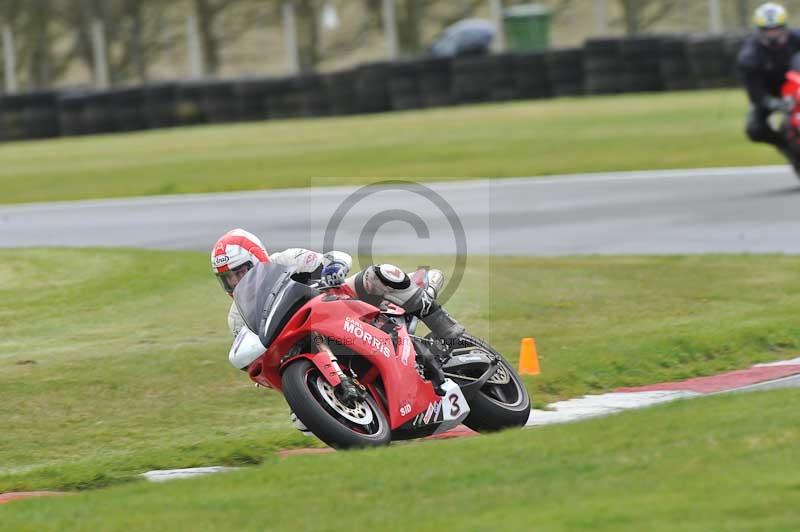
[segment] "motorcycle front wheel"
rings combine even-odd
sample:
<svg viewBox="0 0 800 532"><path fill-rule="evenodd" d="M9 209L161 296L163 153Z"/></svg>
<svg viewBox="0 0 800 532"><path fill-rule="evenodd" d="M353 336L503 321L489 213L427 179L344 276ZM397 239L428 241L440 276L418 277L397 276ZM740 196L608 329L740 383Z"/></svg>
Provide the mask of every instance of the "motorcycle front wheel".
<svg viewBox="0 0 800 532"><path fill-rule="evenodd" d="M284 395L293 412L312 433L325 443L336 449L345 449L386 445L390 443L391 435L388 420L373 398L369 396L363 400L355 401L353 405L348 406L340 401L334 392L334 387L329 384L313 363L306 359L299 359L289 364L284 370L281 379Z"/></svg>

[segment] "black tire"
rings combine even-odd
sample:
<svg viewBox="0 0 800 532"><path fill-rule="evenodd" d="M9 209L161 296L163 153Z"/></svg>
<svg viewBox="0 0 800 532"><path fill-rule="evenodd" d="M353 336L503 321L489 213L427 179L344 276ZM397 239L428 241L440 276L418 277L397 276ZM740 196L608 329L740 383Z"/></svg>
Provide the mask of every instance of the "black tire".
<svg viewBox="0 0 800 532"><path fill-rule="evenodd" d="M174 83L161 83L163 84L150 85L145 88L145 110L146 120L148 128L164 128L178 125L177 104L178 85Z"/></svg>
<svg viewBox="0 0 800 532"><path fill-rule="evenodd" d="M140 87L133 87L129 88L119 89L110 92L110 106L111 116L114 123L114 127L116 131L133 131L147 129L147 124L144 109L144 90Z"/></svg>
<svg viewBox="0 0 800 532"><path fill-rule="evenodd" d="M357 69L354 87L356 98L356 110L360 113L373 113L389 111L392 107L389 83L392 64L387 62L381 62L362 65Z"/></svg>
<svg viewBox="0 0 800 532"><path fill-rule="evenodd" d="M316 386L316 379L324 380L318 369L308 359L299 359L287 366L282 375L283 392L288 404L296 415L315 436L335 449L345 449L389 445L391 438L389 423L382 411L370 396L360 406L370 408L373 420L364 431L358 431L353 428L361 426L349 421L322 399L321 392Z"/></svg>
<svg viewBox="0 0 800 532"><path fill-rule="evenodd" d="M346 70L325 74L323 76L323 83L325 87L326 97L329 104L330 115L347 115L355 113L356 109L356 98L354 85L356 75L354 71L350 70Z"/></svg>
<svg viewBox="0 0 800 532"><path fill-rule="evenodd" d="M71 136L82 135L87 133L83 123L83 112L85 105L85 94L81 92L68 92L60 94L58 102L58 118L60 131L63 136ZM10 120L15 117L4 116L3 124L5 134L9 135L9 122L17 125L17 120ZM19 127L21 127L21 120Z"/></svg>
<svg viewBox="0 0 800 532"><path fill-rule="evenodd" d="M489 345L481 340L466 333L462 338L466 343L487 351L499 358L500 364L505 371L509 378L508 383L501 385L486 384L479 392L469 399L470 413L464 421L465 425L478 432L490 432L508 428L525 426L530 416L531 408L529 395L521 378L510 363L499 353ZM508 398L508 403L500 400L498 390L502 390ZM516 397L509 393L511 389L515 389Z"/></svg>

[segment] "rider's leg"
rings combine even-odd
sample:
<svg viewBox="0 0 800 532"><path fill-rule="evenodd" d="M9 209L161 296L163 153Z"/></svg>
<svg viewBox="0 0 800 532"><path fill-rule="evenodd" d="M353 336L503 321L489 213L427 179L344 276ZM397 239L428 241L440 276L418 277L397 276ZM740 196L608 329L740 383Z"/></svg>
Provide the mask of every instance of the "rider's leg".
<svg viewBox="0 0 800 532"><path fill-rule="evenodd" d="M770 115L770 111L756 107L751 107L747 119L745 131L750 140L754 142L762 142L774 145L780 149L785 144L785 140L782 135L771 127L768 121Z"/></svg>
<svg viewBox="0 0 800 532"><path fill-rule="evenodd" d="M751 106L747 119L746 128L746 133L750 140L756 142L761 142L773 145L788 161L792 165L796 172L800 175L800 159L794 150L790 149L785 136L771 127L768 121L770 111Z"/></svg>
<svg viewBox="0 0 800 532"><path fill-rule="evenodd" d="M426 291L412 283L408 275L396 266L384 264L371 266L347 280L347 283L360 299L373 303L385 299L401 307L408 312L419 317L429 328L436 337L444 339L456 339L464 333L464 328L439 305L436 298L443 284L443 277L440 271L432 270L430 277L430 289Z"/></svg>
<svg viewBox="0 0 800 532"><path fill-rule="evenodd" d="M347 284L362 300L376 304L385 299L401 307L408 312L420 318L428 327L436 338L443 341L444 345L438 342L434 344L434 350L419 354L437 393L443 393L440 387L444 380L444 375L436 356L448 350L448 344L453 345L461 337L465 330L435 299L443 285L443 274L437 270L429 274L429 289L425 290L413 284L408 276L401 269L391 265L374 265L347 280Z"/></svg>

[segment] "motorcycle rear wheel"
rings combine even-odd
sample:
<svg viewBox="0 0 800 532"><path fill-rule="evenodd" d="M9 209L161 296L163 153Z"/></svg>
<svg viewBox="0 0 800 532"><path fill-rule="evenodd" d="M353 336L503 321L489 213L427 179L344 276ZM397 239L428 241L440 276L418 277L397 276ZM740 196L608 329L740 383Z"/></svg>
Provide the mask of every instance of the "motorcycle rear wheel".
<svg viewBox="0 0 800 532"><path fill-rule="evenodd" d="M286 366L281 378L284 395L293 412L312 433L325 443L336 449L345 449L386 445L390 443L391 435L388 421L380 408L371 396L357 402L352 407L342 404L334 395L333 388L324 378L319 370L308 359L299 359Z"/></svg>
<svg viewBox="0 0 800 532"><path fill-rule="evenodd" d="M465 334L462 338L467 344L489 352L499 359L496 375L500 375L502 379L493 377L474 395L469 400L470 412L463 424L478 432L491 432L508 428L525 426L530 416L531 411L530 398L523 381L508 361L488 344L470 334ZM492 381L500 381L498 385Z"/></svg>

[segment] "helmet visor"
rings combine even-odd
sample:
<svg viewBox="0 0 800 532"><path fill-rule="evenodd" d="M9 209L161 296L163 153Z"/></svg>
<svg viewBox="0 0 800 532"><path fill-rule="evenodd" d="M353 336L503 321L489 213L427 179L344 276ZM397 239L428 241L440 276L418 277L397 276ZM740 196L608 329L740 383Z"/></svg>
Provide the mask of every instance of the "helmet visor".
<svg viewBox="0 0 800 532"><path fill-rule="evenodd" d="M241 280L252 267L253 265L251 262L247 262L233 269L228 270L228 271L216 274L223 288L227 293L232 294L235 288Z"/></svg>

